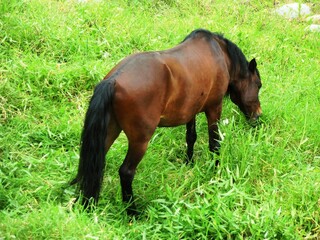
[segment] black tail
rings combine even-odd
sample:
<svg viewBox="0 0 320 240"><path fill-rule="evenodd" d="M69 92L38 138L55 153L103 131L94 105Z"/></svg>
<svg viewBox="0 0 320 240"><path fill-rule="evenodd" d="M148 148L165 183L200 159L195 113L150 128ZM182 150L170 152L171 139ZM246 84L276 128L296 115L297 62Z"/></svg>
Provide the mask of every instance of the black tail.
<svg viewBox="0 0 320 240"><path fill-rule="evenodd" d="M98 201L100 191L102 183L105 164L105 141L107 134L107 129L110 118L110 111L109 111L114 94L114 85L115 81L112 79L102 81L96 86L88 108L85 119L81 139L80 159L76 178L70 184L79 184L79 188L83 196L83 206L87 207L90 199L93 198L95 203Z"/></svg>

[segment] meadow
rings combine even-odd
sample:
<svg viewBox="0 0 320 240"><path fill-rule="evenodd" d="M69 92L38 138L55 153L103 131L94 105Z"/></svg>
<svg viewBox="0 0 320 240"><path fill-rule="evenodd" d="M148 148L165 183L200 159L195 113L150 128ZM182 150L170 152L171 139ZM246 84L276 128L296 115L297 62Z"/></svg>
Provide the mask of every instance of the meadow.
<svg viewBox="0 0 320 240"><path fill-rule="evenodd" d="M281 5L285 1L238 0L234 1L216 0L150 0L87 1L65 0L1 0L0 8L0 239L320 239L320 34L306 30L308 23L301 18L290 21L274 14L275 5ZM240 47L248 59L256 57L263 85L260 96L263 113L260 126L254 128L248 124L239 110L229 99L225 98L220 128L222 138L219 167L215 168L214 157L208 150L206 120L203 114L197 116L198 139L195 145L194 164L186 165L185 126L173 128L158 128L151 141L147 153L139 166L133 185L139 210L143 213L137 218L129 218L121 199L118 169L126 153L127 143L125 136L121 135L108 153L104 182L100 202L92 213L84 212L79 204L73 204L76 190L67 184L76 174L79 155L80 135L88 102L95 86L118 61L130 54L142 51L162 50L175 46L195 28L203 28L222 33ZM308 3L314 12L320 13L320 3L316 0L302 1Z"/></svg>

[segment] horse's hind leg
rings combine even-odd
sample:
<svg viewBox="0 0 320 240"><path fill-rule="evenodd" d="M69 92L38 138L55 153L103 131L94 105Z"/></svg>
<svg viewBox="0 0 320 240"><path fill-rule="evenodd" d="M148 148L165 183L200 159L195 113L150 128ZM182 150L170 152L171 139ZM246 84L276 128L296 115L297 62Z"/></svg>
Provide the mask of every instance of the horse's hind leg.
<svg viewBox="0 0 320 240"><path fill-rule="evenodd" d="M121 131L121 129L116 121L113 116L111 116L107 132L107 137L105 141L106 141L105 146L105 150L107 153L109 149L115 140L119 135Z"/></svg>
<svg viewBox="0 0 320 240"><path fill-rule="evenodd" d="M192 162L193 152L195 142L197 138L196 129L196 120L194 116L186 125L186 133L187 151L187 163Z"/></svg>
<svg viewBox="0 0 320 240"><path fill-rule="evenodd" d="M145 136L141 137L129 138L128 136L129 145L127 154L124 161L119 170L122 192L123 202L129 203L128 214L133 215L137 213L136 210L133 197L132 184L137 167L139 163L143 157L145 153L150 139L152 134L146 138Z"/></svg>

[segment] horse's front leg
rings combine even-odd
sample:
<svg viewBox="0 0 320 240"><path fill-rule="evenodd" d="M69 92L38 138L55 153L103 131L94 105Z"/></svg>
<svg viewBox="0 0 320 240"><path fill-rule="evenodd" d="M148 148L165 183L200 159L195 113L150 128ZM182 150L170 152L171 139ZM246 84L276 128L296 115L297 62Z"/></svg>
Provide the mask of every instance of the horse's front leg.
<svg viewBox="0 0 320 240"><path fill-rule="evenodd" d="M220 138L218 128L218 123L220 119L222 107L222 105L220 105L220 106L212 110L205 111L208 123L209 146L209 150L214 153L218 155L219 155L220 143ZM219 163L218 159L216 162L216 165L220 164Z"/></svg>
<svg viewBox="0 0 320 240"><path fill-rule="evenodd" d="M208 126L209 140L209 149L210 151L219 155L220 143L220 139L218 131L218 127L217 122Z"/></svg>
<svg viewBox="0 0 320 240"><path fill-rule="evenodd" d="M187 151L187 164L190 162L192 162L193 152L195 142L197 138L196 129L196 122L195 115L186 125L186 133Z"/></svg>

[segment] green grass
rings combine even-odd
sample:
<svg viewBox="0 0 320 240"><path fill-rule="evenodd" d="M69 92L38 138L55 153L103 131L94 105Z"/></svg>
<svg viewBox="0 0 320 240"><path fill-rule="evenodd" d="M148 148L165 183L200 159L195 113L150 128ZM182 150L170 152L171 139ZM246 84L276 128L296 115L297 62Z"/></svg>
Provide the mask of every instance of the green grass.
<svg viewBox="0 0 320 240"><path fill-rule="evenodd" d="M320 237L320 107L320 70L319 33L312 33L305 30L308 24L301 19L289 21L275 15L273 1L211 1L207 0L187 1L156 0L150 1L90 1L81 4L76 1L32 0L5 0L0 2L0 224L0 239L229 239L316 239ZM112 67L124 57L134 52L165 49L175 46L191 31L199 27L223 33L240 47L248 58L256 57L263 82L260 98L264 114L262 118L263 124L257 128L251 128L235 106L227 98L224 103L222 120L228 119L228 124L220 123L220 130L224 137L222 143L219 168L215 168L208 146L205 116L200 114L197 119L198 140L195 146L194 166L185 165L185 127L158 129L151 140L147 153L140 165L133 185L139 209L143 212L139 219L130 219L126 214L121 198L118 170L126 152L126 138L122 134L108 153L106 172L100 203L93 213L82 212L80 205L71 208L75 190L67 185L77 171L80 135L86 108L94 87ZM319 11L319 3L315 0L309 0L314 10Z"/></svg>

